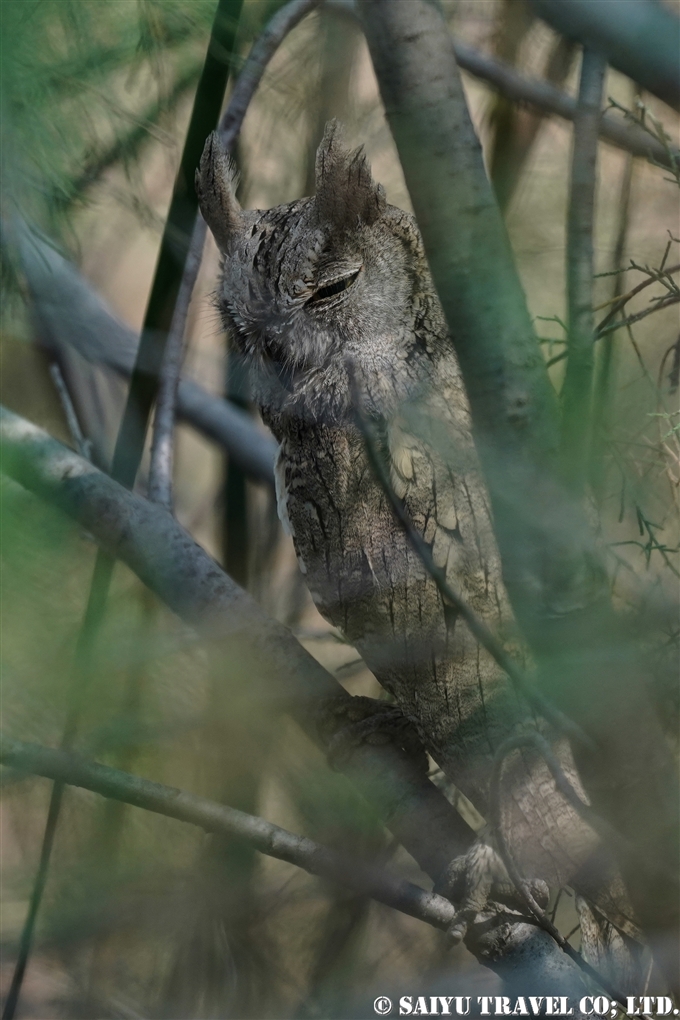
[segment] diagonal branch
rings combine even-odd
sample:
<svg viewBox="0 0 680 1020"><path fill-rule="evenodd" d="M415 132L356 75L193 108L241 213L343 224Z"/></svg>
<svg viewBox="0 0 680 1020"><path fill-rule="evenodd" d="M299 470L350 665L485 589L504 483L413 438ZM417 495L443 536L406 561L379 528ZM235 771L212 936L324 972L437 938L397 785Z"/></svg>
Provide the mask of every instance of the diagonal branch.
<svg viewBox="0 0 680 1020"><path fill-rule="evenodd" d="M57 506L92 535L106 553L124 562L168 607L209 641L229 643L228 667L248 675L248 695L261 712L269 708L290 712L311 738L323 747L315 721L326 699L351 698L331 675L307 652L286 627L266 615L248 593L242 590L164 509L127 490L34 425L0 407L0 448L3 471L34 493ZM475 834L428 779L397 748L364 746L349 755L345 771L368 800L376 805L398 839L426 872L435 879L453 857L469 846Z"/></svg>
<svg viewBox="0 0 680 1020"><path fill-rule="evenodd" d="M42 342L50 352L72 349L90 363L107 367L123 378L130 378L140 338L132 330L118 319L76 267L56 251L52 244L20 222L14 225L14 236L31 300L31 308L39 323ZM274 486L273 468L276 446L272 438L259 431L248 416L230 403L209 393L194 381L186 378L179 381L177 409L178 415L206 436L224 447L232 458L252 479ZM11 240L3 230L0 243L4 246Z"/></svg>
<svg viewBox="0 0 680 1020"><path fill-rule="evenodd" d="M322 742L315 722L326 699L350 698L331 675L298 643L286 627L267 617L248 594L239 588L178 524L166 510L130 492L32 424L0 408L0 450L3 470L30 491L59 507L91 533L107 553L127 564L169 607L210 641L228 641L228 668L243 670L248 677L249 693L262 712L268 705L291 714L315 742ZM406 849L432 878L437 879L453 858L468 850L476 834L414 763L395 747L362 745L341 762L343 770ZM541 994L571 994L581 985L578 972L549 935L515 914L500 914L481 925L472 949L480 961L520 985L531 974L532 986Z"/></svg>
<svg viewBox="0 0 680 1020"><path fill-rule="evenodd" d="M449 926L455 914L455 909L449 900L352 857L290 832L261 818L208 799L85 759L77 754L17 740L3 734L0 747L0 762L20 772L42 776L58 783L79 787L112 799L197 826L208 832L229 835L246 841L262 853L292 864L322 878L337 882L393 908L444 930Z"/></svg>

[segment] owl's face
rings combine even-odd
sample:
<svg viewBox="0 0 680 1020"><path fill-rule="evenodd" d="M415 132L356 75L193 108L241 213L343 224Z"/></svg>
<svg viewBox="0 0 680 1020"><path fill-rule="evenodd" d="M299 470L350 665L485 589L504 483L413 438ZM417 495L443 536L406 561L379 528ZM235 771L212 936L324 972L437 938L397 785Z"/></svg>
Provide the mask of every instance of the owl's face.
<svg viewBox="0 0 680 1020"><path fill-rule="evenodd" d="M234 199L228 165L214 140L207 144L197 182L202 211L225 258L218 296L218 305L240 351L255 370L259 401L273 413L293 413L334 422L347 416L350 406L348 362L353 366L366 403L376 413L389 413L429 375L441 342L440 329L414 331L414 314L431 321L433 297L424 292L425 261L414 220L405 213L386 204L382 187L374 184L363 152L347 153L338 143L336 125L330 125L317 155L317 196L265 211L241 211Z"/></svg>

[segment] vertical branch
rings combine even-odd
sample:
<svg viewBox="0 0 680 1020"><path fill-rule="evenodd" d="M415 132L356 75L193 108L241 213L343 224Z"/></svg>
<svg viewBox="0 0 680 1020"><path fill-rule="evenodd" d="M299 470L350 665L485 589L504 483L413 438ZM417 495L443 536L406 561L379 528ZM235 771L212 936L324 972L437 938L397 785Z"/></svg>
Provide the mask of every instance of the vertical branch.
<svg viewBox="0 0 680 1020"><path fill-rule="evenodd" d="M174 458L174 432L176 416L177 394L185 351L185 333L189 307L200 268L207 231L207 227L199 212L193 231L189 250L168 337L162 365L154 420L148 488L149 499L162 505L171 513L173 508L172 489Z"/></svg>
<svg viewBox="0 0 680 1020"><path fill-rule="evenodd" d="M225 570L241 587L247 587L249 550L247 491L245 472L227 455L225 459L223 534L223 562ZM227 342L225 393L227 399L246 410L248 403L248 375L247 368L232 344Z"/></svg>
<svg viewBox="0 0 680 1020"><path fill-rule="evenodd" d="M501 211L507 209L516 190L522 172L544 119L543 113L538 109L526 109L518 106L509 99L499 93L494 110L495 131L489 163L491 180ZM573 41L561 37L556 42L548 57L543 74L544 79L554 85L562 85L571 66L575 48ZM505 59L514 58L514 53L508 55L504 52L498 54Z"/></svg>
<svg viewBox="0 0 680 1020"><path fill-rule="evenodd" d="M598 136L602 94L606 65L605 59L597 52L584 48L583 53L577 114L575 119L567 231L568 361L562 392L562 420L561 453L565 479L572 490L580 491L585 480L590 424L594 354L594 324L592 308L593 276L593 240Z"/></svg>
<svg viewBox="0 0 680 1020"><path fill-rule="evenodd" d="M605 335L600 345L596 366L593 396L590 465L590 475L591 485L597 490L602 491L603 475L602 470L604 437L603 432L607 420L611 393L615 338L617 333L612 332ZM611 270L615 271L612 299L615 303L622 295L624 287L623 263L626 249L629 223L629 211L635 163L635 157L629 152L625 158L625 162L619 198L618 228Z"/></svg>

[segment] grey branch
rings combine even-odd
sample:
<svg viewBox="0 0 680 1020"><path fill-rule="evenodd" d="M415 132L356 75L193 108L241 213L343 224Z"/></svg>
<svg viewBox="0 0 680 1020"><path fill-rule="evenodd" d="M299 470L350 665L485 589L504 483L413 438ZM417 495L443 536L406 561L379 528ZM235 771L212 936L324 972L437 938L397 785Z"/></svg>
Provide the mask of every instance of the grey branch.
<svg viewBox="0 0 680 1020"><path fill-rule="evenodd" d="M574 129L567 230L568 362L562 392L562 460L567 483L577 492L581 491L585 478L589 434L594 356L594 323L592 307L593 283L593 240L598 139L597 129L601 110L606 63L601 54L589 49L583 49L578 108Z"/></svg>
<svg viewBox="0 0 680 1020"><path fill-rule="evenodd" d="M556 115L567 120L574 121L577 110L577 100L547 81L527 77L505 62L482 53L478 50L458 41L454 41L453 45L457 62L462 69L490 85L510 101L530 106L544 113ZM638 126L621 118L605 113L600 117L599 130L601 138L618 147L665 167L671 168L671 161L664 145ZM356 6L349 0L326 0L326 4L350 14L356 14ZM680 153L674 150L679 159Z"/></svg>
<svg viewBox="0 0 680 1020"><path fill-rule="evenodd" d="M200 269L207 231L205 222L199 212L194 228L169 332L162 366L154 421L149 480L149 498L172 510L173 439L179 383L185 348L184 337L190 303ZM293 0L277 11L254 44L234 87L230 101L218 127L218 133L227 152L231 152L249 105L257 89L268 63L288 33L312 10L319 4L320 0Z"/></svg>
<svg viewBox="0 0 680 1020"><path fill-rule="evenodd" d="M174 432L179 385L185 350L185 335L187 318L193 292L200 269L207 230L203 216L198 212L176 301L161 368L153 426L148 489L149 498L172 512L172 488L174 457Z"/></svg>
<svg viewBox="0 0 680 1020"><path fill-rule="evenodd" d="M249 594L242 590L164 509L127 490L33 424L0 407L0 445L3 471L34 493L57 506L84 527L107 553L125 563L169 608L209 640L229 643L229 668L243 670L249 678L248 692L256 709L290 711L314 741L320 742L315 720L326 699L349 698L337 681L305 650L286 627L266 615ZM453 856L465 850L475 834L427 778L395 747L370 747L365 744L348 757L346 771L360 791L385 814L395 835L431 877L437 877Z"/></svg>
<svg viewBox="0 0 680 1020"><path fill-rule="evenodd" d="M92 457L91 442L84 437L75 408L58 363L55 361L50 364L49 371L62 407L71 438L79 454L89 461Z"/></svg>
<svg viewBox="0 0 680 1020"><path fill-rule="evenodd" d="M534 11L560 33L602 53L613 67L630 77L646 90L676 109L680 109L680 79L678 75L678 54L680 50L680 19L659 0L607 0L606 4L586 0L530 0Z"/></svg>
<svg viewBox="0 0 680 1020"><path fill-rule="evenodd" d="M336 882L441 929L447 929L455 914L455 909L449 900L370 865L359 859L343 855L308 838L294 834L261 818L219 803L85 759L77 754L16 740L3 734L1 739L0 762L24 774L34 774L65 784L85 789L110 798L202 828L207 832L230 835L246 841L262 853L287 862L323 878Z"/></svg>
<svg viewBox="0 0 680 1020"><path fill-rule="evenodd" d="M534 107L546 113L551 113L573 122L577 116L578 103L574 98L546 81L527 78L508 64L487 56L464 44L455 41L454 47L458 65L471 74L489 83L508 99ZM669 156L662 143L651 137L641 127L604 112L599 118L599 136L617 147L661 165L670 168Z"/></svg>
<svg viewBox="0 0 680 1020"><path fill-rule="evenodd" d="M302 647L286 628L266 616L248 594L240 589L192 539L166 510L128 491L34 425L0 407L0 449L3 471L40 497L55 504L89 531L105 550L128 565L171 609L202 633L205 638L229 642L229 666L246 670L254 705L289 711L315 741L319 741L315 717L326 699L350 698L337 683ZM343 761L343 770L385 820L394 835L432 878L438 878L452 858L466 851L476 835L439 792L395 747L362 745ZM521 984L531 971L532 986L540 994L571 994L580 984L577 967L564 955L549 934L513 914L509 925L499 916L500 931L493 923L482 925L472 948L479 959Z"/></svg>
<svg viewBox="0 0 680 1020"><path fill-rule="evenodd" d="M115 316L81 273L48 242L20 222L16 226L15 237L34 312L40 324L44 340L55 350L71 347L90 363L107 367L126 379L130 376L139 342L138 336ZM247 414L220 398L213 396L192 380L182 379L179 384L177 409L179 417L187 421L210 439L222 445L237 464L252 478L274 486L273 468L276 446L274 440L261 432ZM7 242L7 235L3 232L3 245Z"/></svg>
<svg viewBox="0 0 680 1020"><path fill-rule="evenodd" d="M276 12L253 45L246 62L239 76L227 109L220 122L218 131L223 146L229 153L238 134L249 104L260 82L267 65L285 37L308 13L318 6L321 0L292 0Z"/></svg>

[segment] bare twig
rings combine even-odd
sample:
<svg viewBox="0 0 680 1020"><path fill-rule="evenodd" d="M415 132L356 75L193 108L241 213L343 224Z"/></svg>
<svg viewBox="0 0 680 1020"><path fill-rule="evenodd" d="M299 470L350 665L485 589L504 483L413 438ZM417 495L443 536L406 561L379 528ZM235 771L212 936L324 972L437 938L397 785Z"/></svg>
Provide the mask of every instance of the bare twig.
<svg viewBox="0 0 680 1020"><path fill-rule="evenodd" d="M674 304L680 302L680 294L673 293L659 299L653 306L634 314L627 318L612 323L612 318L627 304L629 300L645 288L656 282L659 282L659 276L651 276L618 300L616 305L601 321L596 327L595 342L607 335L618 330L629 326L657 311ZM567 358L567 352L563 351L546 361L546 367L549 368ZM667 276L680 270L680 263L664 270L662 275Z"/></svg>
<svg viewBox="0 0 680 1020"><path fill-rule="evenodd" d="M517 690L526 700L532 708L560 731L575 739L581 745L593 749L593 743L580 728L554 706L539 692L535 689L518 665L508 654L499 640L463 598L448 583L444 569L435 564L430 547L414 526L401 500L397 497L377 450L372 427L364 409L362 395L359 389L353 365L348 361L347 368L349 377L356 422L364 440L370 465L397 519L414 550L435 582L443 599L457 610L480 645L485 648L507 675Z"/></svg>
<svg viewBox="0 0 680 1020"><path fill-rule="evenodd" d="M680 302L680 294L673 294L663 298L650 307L634 314L621 321L610 324L599 331L597 337L598 339L620 328L626 328L645 318L651 314Z"/></svg>
<svg viewBox="0 0 680 1020"><path fill-rule="evenodd" d="M184 351L184 337L189 306L200 268L207 230L205 222L199 212L194 226L167 340L161 371L154 424L149 484L149 498L171 510L172 505L173 438L177 397ZM218 133L226 152L231 152L249 106L270 60L290 31L319 4L321 0L291 0L286 6L278 10L255 42L236 82L227 108L220 121Z"/></svg>
<svg viewBox="0 0 680 1020"><path fill-rule="evenodd" d="M60 401L72 439L78 452L87 460L92 460L92 446L91 441L86 439L83 433L69 392L65 382L60 368L56 361L49 364L49 372L52 379Z"/></svg>
<svg viewBox="0 0 680 1020"><path fill-rule="evenodd" d="M666 269L662 268L645 272L649 272L649 277L621 296L616 296L609 302L595 307L593 311L599 310L611 303L613 306L607 314L596 327L596 331L599 335L609 323L630 300L647 287L656 282L663 282L664 277L670 278L672 274L680 271L680 264L676 264ZM634 265L632 268L641 268Z"/></svg>
<svg viewBox="0 0 680 1020"><path fill-rule="evenodd" d="M567 369L561 393L562 407L561 455L566 483L575 491L579 493L585 480L590 424L594 354L594 337L592 303L593 273L593 239L598 131L606 63L600 53L584 48L582 59L578 113L575 119L567 232L567 268L568 318Z"/></svg>
<svg viewBox="0 0 680 1020"><path fill-rule="evenodd" d="M88 760L76 754L15 740L2 734L0 762L27 774L39 775L60 783L86 789L106 797L197 826L209 832L234 836L247 842L260 852L292 864L310 873L341 884L445 931L455 917L455 909L449 900L373 866L286 830L261 818L219 803Z"/></svg>

